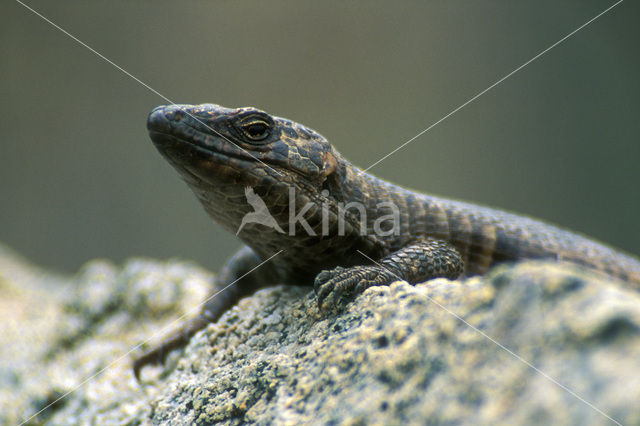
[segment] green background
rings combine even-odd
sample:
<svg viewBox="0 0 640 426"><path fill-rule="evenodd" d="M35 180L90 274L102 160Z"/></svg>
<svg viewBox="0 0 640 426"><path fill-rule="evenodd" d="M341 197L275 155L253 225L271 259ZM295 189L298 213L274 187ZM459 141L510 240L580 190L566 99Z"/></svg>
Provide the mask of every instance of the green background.
<svg viewBox="0 0 640 426"><path fill-rule="evenodd" d="M166 2L51 2L28 0L29 5L167 97L179 103L213 102L228 106L256 106L274 114L296 120L324 134L352 163L367 167L614 3L606 1L291 2ZM118 262L129 256L184 257L216 270L240 243L211 221L171 167L156 152L145 131L146 116L153 107L166 102L12 0L0 5L0 239L38 263L62 271L73 271L89 259L102 256ZM372 169L380 177L416 189L526 213L587 234L640 255L640 173L637 162L640 157L640 31L638 2L626 1Z"/></svg>

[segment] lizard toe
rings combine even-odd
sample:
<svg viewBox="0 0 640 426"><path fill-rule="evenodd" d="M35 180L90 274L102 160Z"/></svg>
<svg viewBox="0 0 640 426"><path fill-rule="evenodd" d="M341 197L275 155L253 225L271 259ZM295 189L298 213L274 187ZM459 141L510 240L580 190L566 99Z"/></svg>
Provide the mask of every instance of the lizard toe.
<svg viewBox="0 0 640 426"><path fill-rule="evenodd" d="M330 298L337 300L344 295L350 296L360 294L370 287L380 285L387 285L395 280L393 274L383 268L376 266L357 266L349 268L338 267L328 271L321 272L316 278L314 286L318 300L318 304L320 308Z"/></svg>

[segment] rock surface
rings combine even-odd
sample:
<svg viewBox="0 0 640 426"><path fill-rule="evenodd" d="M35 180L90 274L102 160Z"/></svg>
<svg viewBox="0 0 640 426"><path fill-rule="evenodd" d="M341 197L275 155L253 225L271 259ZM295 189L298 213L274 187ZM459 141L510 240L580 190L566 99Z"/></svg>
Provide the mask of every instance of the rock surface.
<svg viewBox="0 0 640 426"><path fill-rule="evenodd" d="M242 302L193 338L183 354L173 353L166 366L144 369L141 385L134 380L130 367L135 345L155 335L156 342L179 317L198 306L213 275L192 263L180 261L129 260L121 268L104 261L91 261L74 277L62 277L39 269L0 246L0 360L0 423L7 424L175 424L245 423L272 424L326 423L336 424L582 424L640 424L640 293L608 278L570 266L532 261L494 269L487 277L453 281L439 279L415 286L400 282L387 287L371 288L359 297L332 310L319 313L310 287L277 286L262 290Z"/></svg>

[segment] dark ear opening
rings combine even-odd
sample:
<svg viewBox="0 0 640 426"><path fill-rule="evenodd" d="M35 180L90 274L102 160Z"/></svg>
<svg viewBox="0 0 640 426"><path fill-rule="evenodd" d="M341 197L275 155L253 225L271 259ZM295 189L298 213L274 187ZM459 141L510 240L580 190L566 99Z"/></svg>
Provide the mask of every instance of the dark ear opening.
<svg viewBox="0 0 640 426"><path fill-rule="evenodd" d="M335 172L337 168L337 161L334 155L330 152L325 152L323 155L323 166L322 171L323 179L324 181L327 177Z"/></svg>
<svg viewBox="0 0 640 426"><path fill-rule="evenodd" d="M330 152L323 153L323 160L322 179L321 188L324 190L328 190L335 197L339 197L341 190L341 174L338 169L339 167L338 163L334 154Z"/></svg>

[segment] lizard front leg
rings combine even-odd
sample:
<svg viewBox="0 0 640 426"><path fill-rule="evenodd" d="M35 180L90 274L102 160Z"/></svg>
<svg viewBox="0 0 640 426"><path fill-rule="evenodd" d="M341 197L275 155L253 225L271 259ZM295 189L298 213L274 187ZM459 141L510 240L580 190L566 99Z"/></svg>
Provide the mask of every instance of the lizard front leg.
<svg viewBox="0 0 640 426"><path fill-rule="evenodd" d="M133 369L135 377L139 379L140 372L143 367L150 364L163 364L166 358L171 351L184 347L195 333L204 328L210 323L217 321L222 314L235 305L239 299L252 293L259 288L275 282L274 272L270 264L266 263L259 268L256 267L263 261L246 245L238 251L227 263L216 278L212 291L203 304L201 311L196 317L189 319L182 323L176 331L169 335L157 346L147 351L133 361Z"/></svg>
<svg viewBox="0 0 640 426"><path fill-rule="evenodd" d="M316 277L314 287L320 308L329 295L336 301L342 294L360 294L370 287L375 286L388 285L395 281L404 280L413 285L433 278L441 277L453 279L461 275L464 270L464 263L457 249L446 241L431 239L426 239L403 248L380 260L373 259L376 264L357 266L348 268L340 267L323 271Z"/></svg>

